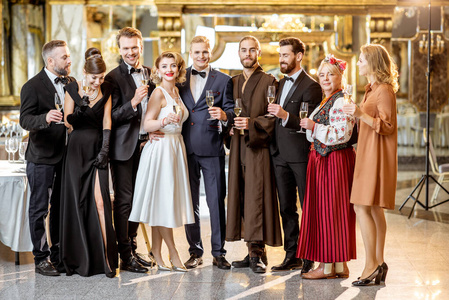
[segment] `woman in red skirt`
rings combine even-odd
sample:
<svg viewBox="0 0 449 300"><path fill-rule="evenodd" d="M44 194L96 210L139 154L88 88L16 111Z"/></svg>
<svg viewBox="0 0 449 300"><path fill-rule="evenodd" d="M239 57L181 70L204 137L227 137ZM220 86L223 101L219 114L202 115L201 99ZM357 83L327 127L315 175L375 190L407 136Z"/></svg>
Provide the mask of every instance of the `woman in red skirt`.
<svg viewBox="0 0 449 300"><path fill-rule="evenodd" d="M298 246L297 256L313 261L320 262L319 267L302 275L304 279L327 279L339 277L348 278L349 272L346 262L356 258L355 233L355 214L350 199L355 160L355 154L352 145L356 136L352 137L356 119L343 113L342 108L345 103L342 87L343 75L346 68L346 62L336 59L333 55L329 55L321 62L318 72L319 81L326 97L309 117L301 120L300 126L307 129L307 139L312 142L312 150L309 155L306 191L303 208Z"/></svg>

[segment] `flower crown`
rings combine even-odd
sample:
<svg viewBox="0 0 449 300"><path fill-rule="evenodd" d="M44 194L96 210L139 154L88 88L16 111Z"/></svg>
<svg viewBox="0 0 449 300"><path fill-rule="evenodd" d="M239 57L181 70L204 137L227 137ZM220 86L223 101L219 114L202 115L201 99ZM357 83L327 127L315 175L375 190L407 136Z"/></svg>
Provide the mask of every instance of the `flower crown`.
<svg viewBox="0 0 449 300"><path fill-rule="evenodd" d="M342 72L345 71L346 67L346 62L340 59L335 58L333 54L329 54L325 57L324 61L337 66Z"/></svg>

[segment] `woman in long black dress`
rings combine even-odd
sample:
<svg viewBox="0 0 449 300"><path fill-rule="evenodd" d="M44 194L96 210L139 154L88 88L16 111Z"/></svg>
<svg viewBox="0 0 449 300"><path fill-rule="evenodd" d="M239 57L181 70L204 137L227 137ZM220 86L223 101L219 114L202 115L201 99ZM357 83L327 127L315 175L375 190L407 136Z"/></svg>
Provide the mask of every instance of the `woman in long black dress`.
<svg viewBox="0 0 449 300"><path fill-rule="evenodd" d="M104 81L106 67L99 50L95 48L89 48L85 55L86 59L84 69L85 80L81 82L73 82L67 85L64 107L64 120L69 132L67 149L64 161L62 184L61 211L61 233L60 243L61 259L69 276L76 273L82 276L89 276L102 273L114 278L118 262L116 238L112 223L112 211L109 190L107 165L108 161L109 139L111 127L111 88ZM87 91L83 91L84 86L88 86Z"/></svg>

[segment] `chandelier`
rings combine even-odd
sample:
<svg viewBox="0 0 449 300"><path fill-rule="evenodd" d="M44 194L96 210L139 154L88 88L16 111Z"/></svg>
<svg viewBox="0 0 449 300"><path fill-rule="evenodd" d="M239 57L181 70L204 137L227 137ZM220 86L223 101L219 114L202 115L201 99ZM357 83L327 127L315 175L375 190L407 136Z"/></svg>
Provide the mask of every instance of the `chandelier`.
<svg viewBox="0 0 449 300"><path fill-rule="evenodd" d="M444 52L445 44L440 34L437 34L435 38L433 32L431 32L430 37L430 56L442 54ZM428 34L423 34L422 38L419 42L419 52L422 54L427 54L428 52L429 43L428 38Z"/></svg>
<svg viewBox="0 0 449 300"><path fill-rule="evenodd" d="M260 31L272 31L295 32L302 31L306 32L309 31L309 28L305 26L305 24L301 22L300 17L296 15L282 15L274 14L265 18L265 22L257 29Z"/></svg>

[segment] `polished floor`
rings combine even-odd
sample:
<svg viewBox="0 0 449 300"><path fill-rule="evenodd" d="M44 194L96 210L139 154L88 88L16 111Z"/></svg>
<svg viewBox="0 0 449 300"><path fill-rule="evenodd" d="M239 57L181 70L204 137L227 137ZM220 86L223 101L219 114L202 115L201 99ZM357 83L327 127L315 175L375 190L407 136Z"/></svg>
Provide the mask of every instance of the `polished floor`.
<svg viewBox="0 0 449 300"><path fill-rule="evenodd" d="M407 202L401 214L398 208L421 176L421 172L413 171L400 171L398 178L398 187L396 201L396 210L387 212L388 233L386 244L386 261L390 267L385 285L358 288L351 286L351 282L357 278L362 271L364 259L364 250L359 229L357 229L357 249L358 259L348 263L351 272L350 278L312 281L302 279L297 271L278 273L254 274L248 269L232 269L228 271L220 270L212 266L209 241L210 233L205 203L202 203L202 228L206 251L203 265L199 268L185 273L165 272L153 270L147 274L140 275L122 271L113 280L101 275L84 278L76 275L72 276L46 277L34 273L34 266L31 253L20 253L21 266L14 266L14 253L4 245L0 245L0 299L198 299L449 299L449 202L428 211L418 208L409 220L407 217L413 202ZM227 257L229 261L243 258L246 254L245 244L241 242L226 243ZM188 248L183 229L179 228L174 232L177 245L183 259L188 259ZM272 248L268 247L269 267L282 261L284 254L282 248ZM140 253L146 250L142 234L138 242ZM449 198L442 193L439 198L443 200ZM433 184L430 189L430 195L433 190Z"/></svg>

